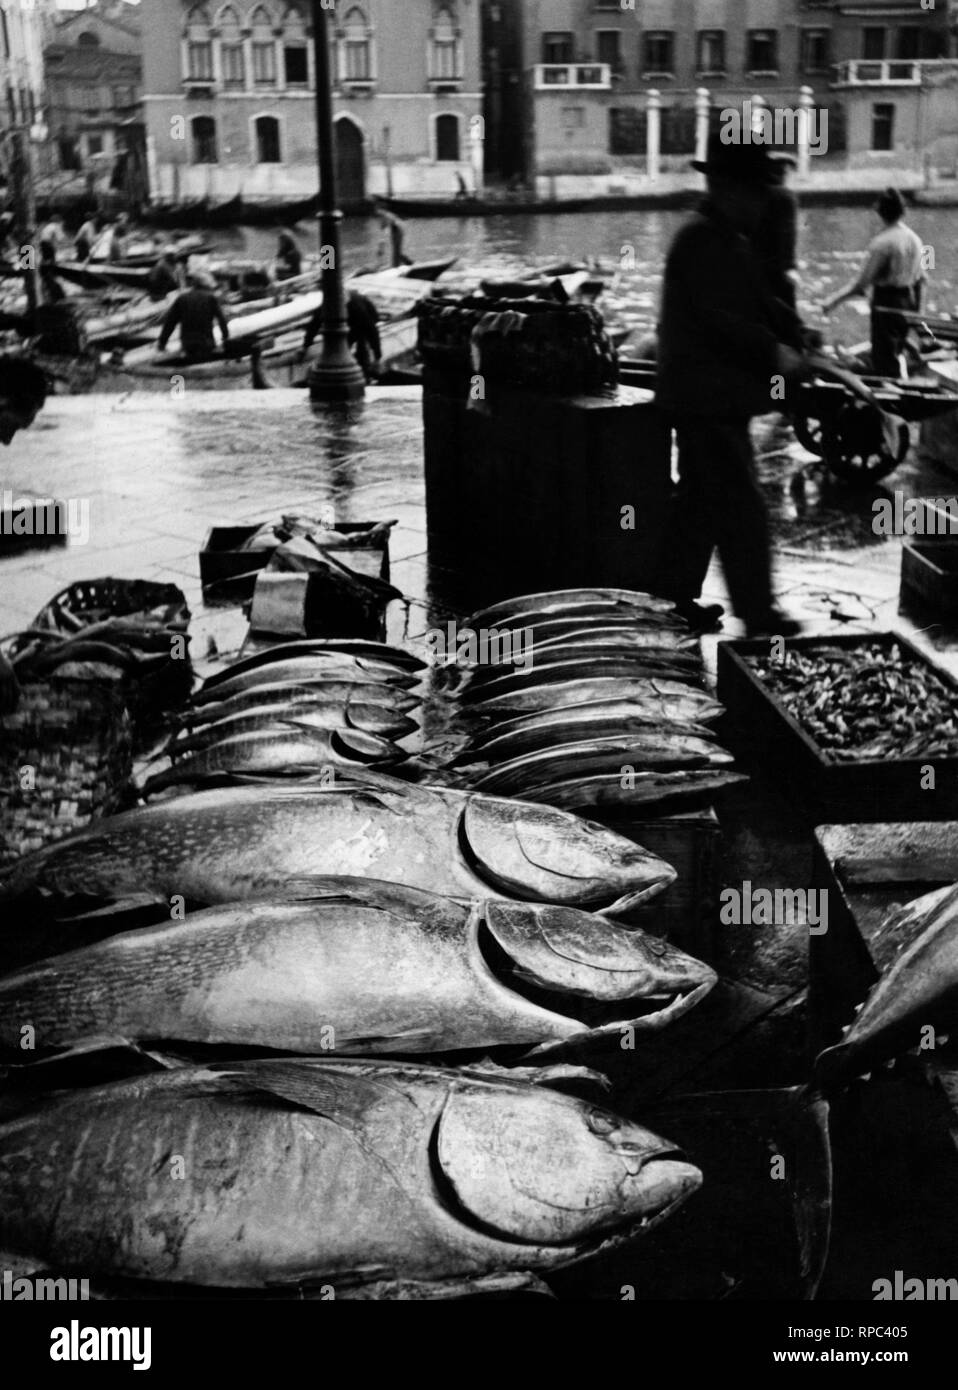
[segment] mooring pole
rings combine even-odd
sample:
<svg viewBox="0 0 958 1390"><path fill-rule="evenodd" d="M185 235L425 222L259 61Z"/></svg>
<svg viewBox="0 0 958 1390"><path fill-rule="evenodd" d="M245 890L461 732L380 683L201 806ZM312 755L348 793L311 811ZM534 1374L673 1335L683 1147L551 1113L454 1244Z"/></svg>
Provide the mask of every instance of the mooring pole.
<svg viewBox="0 0 958 1390"><path fill-rule="evenodd" d="M322 281L322 352L310 369L308 379L311 404L341 403L361 399L365 390L365 376L349 349L345 302L341 263L341 211L336 207L337 199L331 79L326 5L323 0L312 0L316 90L315 94L319 179Z"/></svg>

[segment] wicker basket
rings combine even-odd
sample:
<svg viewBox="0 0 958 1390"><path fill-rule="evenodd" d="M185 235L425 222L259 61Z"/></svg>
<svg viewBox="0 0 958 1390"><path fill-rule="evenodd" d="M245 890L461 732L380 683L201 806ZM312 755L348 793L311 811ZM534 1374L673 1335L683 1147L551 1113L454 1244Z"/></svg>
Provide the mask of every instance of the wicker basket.
<svg viewBox="0 0 958 1390"><path fill-rule="evenodd" d="M132 744L130 719L123 699L115 687L99 681L57 680L21 684L17 711L0 719L0 864L4 865L63 837L116 808L131 774Z"/></svg>
<svg viewBox="0 0 958 1390"><path fill-rule="evenodd" d="M147 726L161 713L183 702L190 694L193 676L190 658L174 659L170 653L170 639L186 634L191 614L183 592L175 585L142 580L105 578L75 582L55 596L37 615L32 629L70 637L87 635L111 642L112 635L100 626L114 621L130 620L115 642L132 657L119 679L136 726ZM28 635L14 643L12 653L14 660L26 650Z"/></svg>

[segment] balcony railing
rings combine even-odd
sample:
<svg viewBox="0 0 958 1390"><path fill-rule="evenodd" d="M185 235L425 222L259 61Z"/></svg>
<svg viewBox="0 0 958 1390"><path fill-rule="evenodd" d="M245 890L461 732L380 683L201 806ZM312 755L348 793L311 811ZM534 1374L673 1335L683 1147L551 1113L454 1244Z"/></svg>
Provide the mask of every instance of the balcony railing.
<svg viewBox="0 0 958 1390"><path fill-rule="evenodd" d="M922 63L917 60L851 60L837 65L835 86L916 86L922 83Z"/></svg>
<svg viewBox="0 0 958 1390"><path fill-rule="evenodd" d="M534 83L536 90L570 89L583 90L611 90L612 82L612 65L600 63L573 63L571 64L539 64L534 67Z"/></svg>

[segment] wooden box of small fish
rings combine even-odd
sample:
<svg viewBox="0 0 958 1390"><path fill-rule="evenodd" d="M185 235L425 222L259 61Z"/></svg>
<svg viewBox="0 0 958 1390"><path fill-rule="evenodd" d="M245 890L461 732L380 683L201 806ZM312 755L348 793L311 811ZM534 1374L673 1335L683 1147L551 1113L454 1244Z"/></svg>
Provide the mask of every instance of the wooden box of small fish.
<svg viewBox="0 0 958 1390"><path fill-rule="evenodd" d="M281 522L247 526L219 526L210 528L199 556L200 575L204 599L238 603L251 598L258 573L267 567L277 547L287 542L291 530L284 517ZM323 538L324 549L340 553L348 549L350 567L373 578L389 580L389 525L373 522L338 522Z"/></svg>
<svg viewBox="0 0 958 1390"><path fill-rule="evenodd" d="M789 639L780 650L774 638L718 644L718 694L733 724L747 736L741 740L743 757L754 756L789 776L789 794L815 814L826 810L829 820L939 820L953 817L958 809L958 682L904 637L891 633Z"/></svg>

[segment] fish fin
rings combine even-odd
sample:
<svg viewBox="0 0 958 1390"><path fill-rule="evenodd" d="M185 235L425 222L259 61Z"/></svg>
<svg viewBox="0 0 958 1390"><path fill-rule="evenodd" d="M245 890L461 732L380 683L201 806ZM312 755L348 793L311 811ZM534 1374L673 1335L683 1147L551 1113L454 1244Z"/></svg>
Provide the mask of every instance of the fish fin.
<svg viewBox="0 0 958 1390"><path fill-rule="evenodd" d="M331 1060L270 1058L243 1062L218 1064L210 1071L227 1084L225 1088L239 1094L269 1096L272 1101L283 1101L291 1108L320 1115L346 1128L354 1121L358 1122L371 1105L382 1099L384 1090L391 1089L357 1066L352 1068L330 1066Z"/></svg>
<svg viewBox="0 0 958 1390"><path fill-rule="evenodd" d="M100 1081L170 1069L171 1064L162 1054L148 1051L124 1036L104 1034L81 1038L66 1048L27 1063L11 1063L0 1069L0 1078L15 1085L40 1083L43 1087L81 1084L90 1079Z"/></svg>
<svg viewBox="0 0 958 1390"><path fill-rule="evenodd" d="M584 1088L606 1095L612 1090L610 1079L604 1074L594 1069L569 1063L559 1063L541 1066L502 1066L487 1057L478 1062L470 1063L463 1069L471 1073L476 1072L494 1079L523 1081L536 1085L577 1094Z"/></svg>

